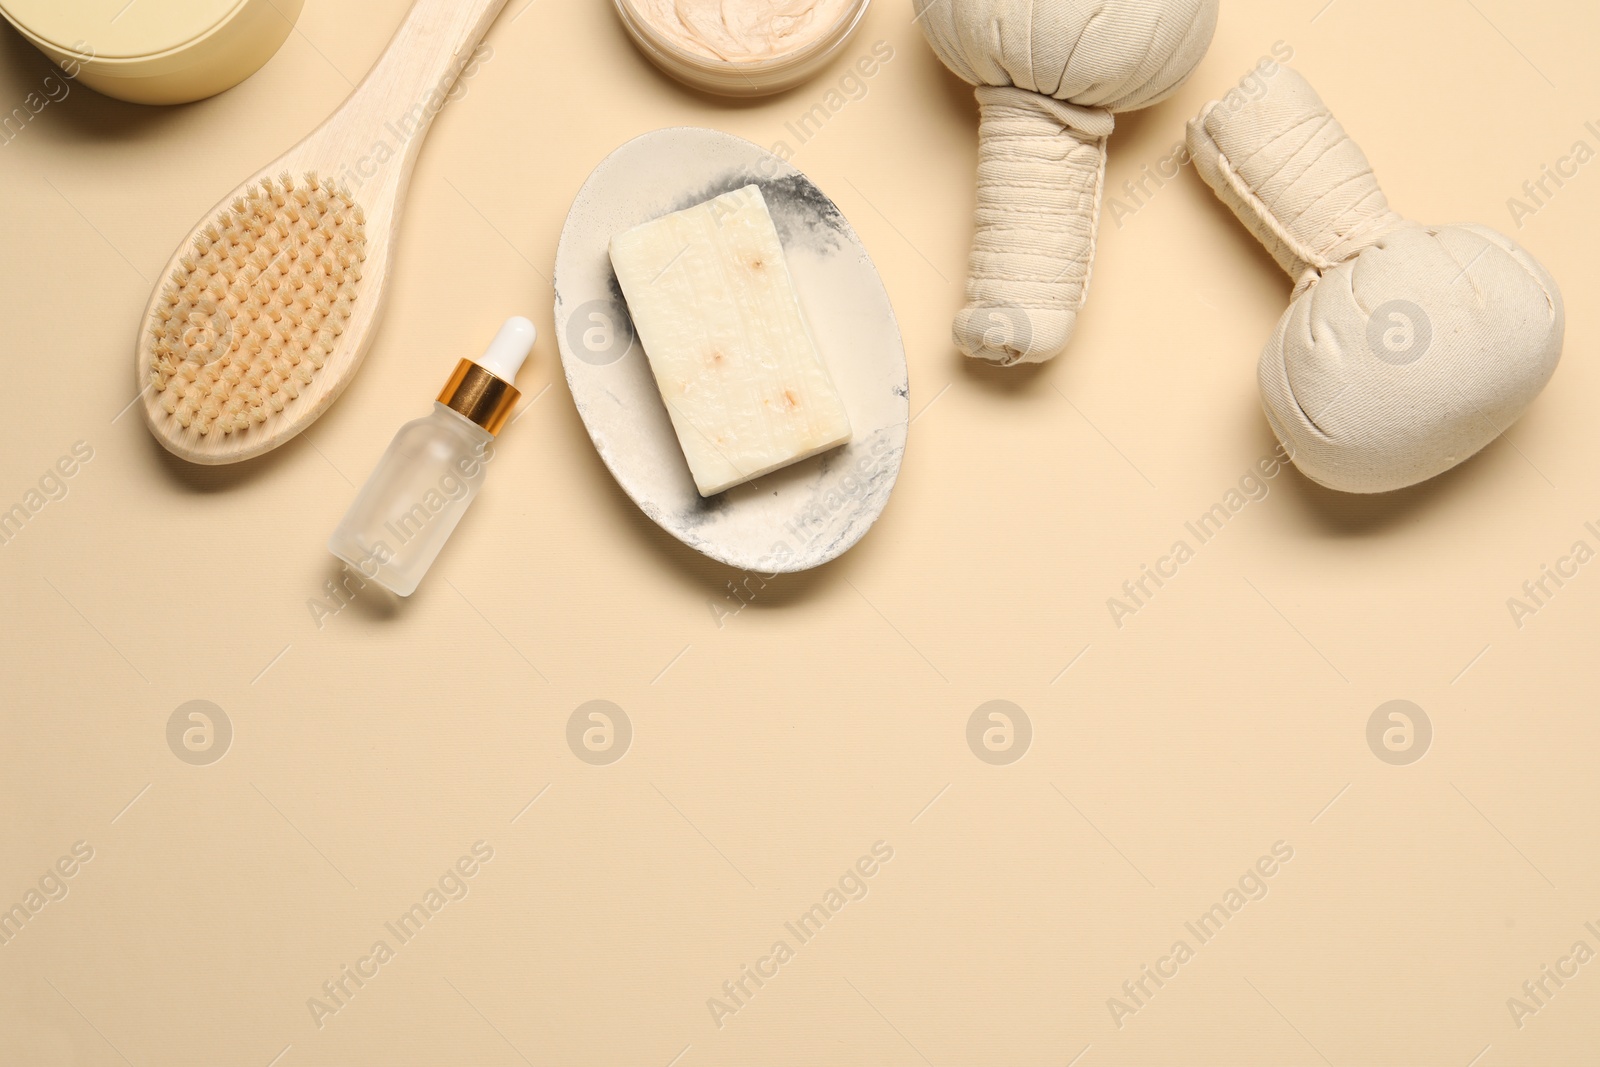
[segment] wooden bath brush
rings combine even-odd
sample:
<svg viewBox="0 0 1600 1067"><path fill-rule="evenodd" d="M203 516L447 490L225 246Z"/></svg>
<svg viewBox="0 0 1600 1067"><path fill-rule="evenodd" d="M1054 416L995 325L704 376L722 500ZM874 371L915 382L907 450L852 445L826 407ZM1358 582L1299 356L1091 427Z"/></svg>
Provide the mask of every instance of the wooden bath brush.
<svg viewBox="0 0 1600 1067"><path fill-rule="evenodd" d="M464 70L481 59L476 46L507 0L417 0L379 61L339 108L314 133L232 191L182 243L162 273L140 327L136 350L136 382L146 423L163 447L189 462L213 465L243 461L280 446L323 414L353 378L371 342L389 279L395 236L409 180L430 124Z"/></svg>

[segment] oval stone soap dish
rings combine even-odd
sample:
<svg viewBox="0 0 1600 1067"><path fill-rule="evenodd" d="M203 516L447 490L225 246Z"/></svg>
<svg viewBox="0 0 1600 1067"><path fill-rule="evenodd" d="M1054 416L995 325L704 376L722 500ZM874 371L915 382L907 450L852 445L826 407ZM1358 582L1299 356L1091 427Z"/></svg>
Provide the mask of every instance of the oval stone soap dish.
<svg viewBox="0 0 1600 1067"><path fill-rule="evenodd" d="M558 247L555 278L555 329L569 389L597 451L623 490L653 521L694 549L731 566L762 573L799 572L833 560L861 539L886 506L901 465L908 429L908 375L903 343L888 296L868 253L839 209L804 175L753 143L719 131L681 126L641 135L610 154L589 176L570 209ZM698 492L641 344L636 337L607 251L612 235L750 184L759 186L772 216L812 338L843 398L853 433L850 442L706 499Z"/></svg>

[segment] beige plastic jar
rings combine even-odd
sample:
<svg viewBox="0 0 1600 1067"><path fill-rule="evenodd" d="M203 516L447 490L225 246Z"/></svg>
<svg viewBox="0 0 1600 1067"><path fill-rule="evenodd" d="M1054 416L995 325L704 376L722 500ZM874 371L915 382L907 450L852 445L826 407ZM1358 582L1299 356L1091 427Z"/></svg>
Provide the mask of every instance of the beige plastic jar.
<svg viewBox="0 0 1600 1067"><path fill-rule="evenodd" d="M858 26L871 0L797 0L700 0L701 7L746 12L803 10L809 8L838 9L830 17L807 23L785 43L772 38L770 49L763 50L759 38L749 42L753 46L737 56L731 51L719 55L714 42L702 43L681 21L662 12L668 5L656 0L613 0L621 21L640 50L661 69L686 84L709 93L737 97L757 97L790 89L814 76L833 59Z"/></svg>
<svg viewBox="0 0 1600 1067"><path fill-rule="evenodd" d="M142 104L173 104L197 100L219 93L248 78L276 52L293 28L304 0L0 0L0 14L37 48L84 84L111 97Z"/></svg>

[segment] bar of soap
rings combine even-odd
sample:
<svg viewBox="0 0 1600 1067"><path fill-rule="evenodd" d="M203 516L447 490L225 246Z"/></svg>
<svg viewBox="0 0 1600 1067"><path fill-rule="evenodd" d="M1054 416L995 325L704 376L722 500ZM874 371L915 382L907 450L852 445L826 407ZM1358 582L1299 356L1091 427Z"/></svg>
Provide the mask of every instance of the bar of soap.
<svg viewBox="0 0 1600 1067"><path fill-rule="evenodd" d="M618 234L610 240L610 257L635 326L700 495L705 498L849 441L851 431L844 404L806 326L779 239L759 187L750 185Z"/></svg>

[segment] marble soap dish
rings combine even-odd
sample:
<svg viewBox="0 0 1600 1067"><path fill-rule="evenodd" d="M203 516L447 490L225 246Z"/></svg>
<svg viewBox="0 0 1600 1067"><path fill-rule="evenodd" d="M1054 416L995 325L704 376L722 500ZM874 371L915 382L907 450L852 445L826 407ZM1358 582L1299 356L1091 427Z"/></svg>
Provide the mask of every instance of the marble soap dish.
<svg viewBox="0 0 1600 1067"><path fill-rule="evenodd" d="M858 542L885 508L902 462L908 427L908 372L902 338L884 286L864 246L839 209L803 174L751 142L714 130L681 126L647 133L618 148L597 166L576 196L561 234L555 272L555 329L570 393L600 456L626 494L656 523L692 548L733 567L760 573L797 572L829 562ZM750 184L759 186L772 215L812 337L844 399L853 433L851 442L708 498L700 497L627 310L607 252L612 235Z"/></svg>

